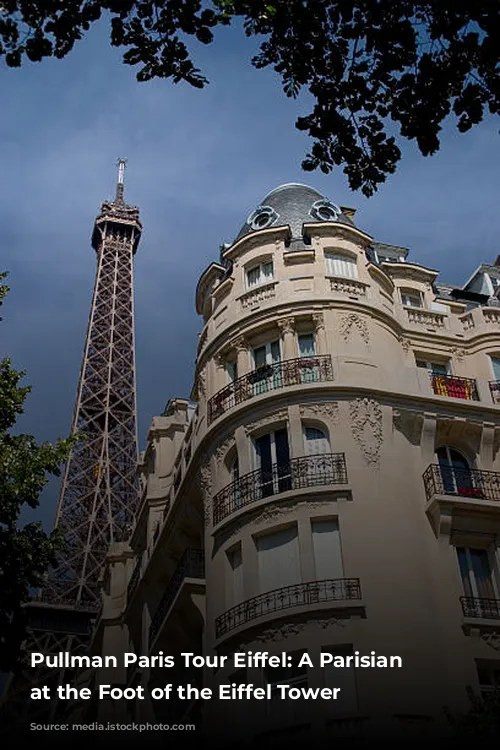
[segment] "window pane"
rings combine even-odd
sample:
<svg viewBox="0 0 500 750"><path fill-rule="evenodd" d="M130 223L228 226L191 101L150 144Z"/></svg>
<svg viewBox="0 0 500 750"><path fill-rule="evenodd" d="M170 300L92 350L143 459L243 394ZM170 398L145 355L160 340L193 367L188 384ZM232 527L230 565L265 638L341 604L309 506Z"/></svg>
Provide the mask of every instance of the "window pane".
<svg viewBox="0 0 500 750"><path fill-rule="evenodd" d="M260 277L260 266L251 269L247 271L247 284L249 287L259 283Z"/></svg>
<svg viewBox="0 0 500 750"><path fill-rule="evenodd" d="M262 346L257 348L253 350L255 368L258 368L266 364L266 347Z"/></svg>
<svg viewBox="0 0 500 750"><path fill-rule="evenodd" d="M273 278L273 263L271 260L270 262L264 263L262 266L262 270L265 280L268 280Z"/></svg>
<svg viewBox="0 0 500 750"><path fill-rule="evenodd" d="M331 520L329 521L312 521L313 546L315 563L316 580L327 580L343 578L343 568L339 527L336 521Z"/></svg>
<svg viewBox="0 0 500 750"><path fill-rule="evenodd" d="M492 365L494 379L496 380L500 380L500 358L495 357L491 357L491 361Z"/></svg>
<svg viewBox="0 0 500 750"><path fill-rule="evenodd" d="M327 274L331 276L338 276L350 278L357 278L357 267L356 260L347 256L331 254L325 254Z"/></svg>
<svg viewBox="0 0 500 750"><path fill-rule="evenodd" d="M301 357L307 357L315 355L315 340L313 334L298 335L299 355Z"/></svg>

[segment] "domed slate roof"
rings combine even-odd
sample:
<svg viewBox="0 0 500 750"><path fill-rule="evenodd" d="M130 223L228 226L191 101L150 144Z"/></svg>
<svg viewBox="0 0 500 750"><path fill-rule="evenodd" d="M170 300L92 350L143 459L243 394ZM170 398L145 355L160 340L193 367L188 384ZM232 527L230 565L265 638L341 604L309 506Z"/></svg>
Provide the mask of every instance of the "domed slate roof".
<svg viewBox="0 0 500 750"><path fill-rule="evenodd" d="M253 232L272 227L290 226L293 239L302 238L302 227L304 223L316 223L334 221L354 226L352 220L340 211L341 209L315 189L303 184L289 183L278 187L270 192L249 216L236 238L238 240Z"/></svg>

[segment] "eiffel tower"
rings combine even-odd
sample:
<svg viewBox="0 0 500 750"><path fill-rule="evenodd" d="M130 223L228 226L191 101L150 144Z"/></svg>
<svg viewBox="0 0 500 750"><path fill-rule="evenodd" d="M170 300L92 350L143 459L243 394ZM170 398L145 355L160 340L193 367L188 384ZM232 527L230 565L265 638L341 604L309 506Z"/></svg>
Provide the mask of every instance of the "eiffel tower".
<svg viewBox="0 0 500 750"><path fill-rule="evenodd" d="M56 512L55 525L64 535L65 546L40 595L24 607L26 634L24 647L28 653L55 654L59 652L84 653L89 646L93 624L101 606L101 575L109 544L126 539L137 507L139 494L136 473L138 450L136 415L136 393L133 286L133 260L142 232L138 209L124 202L124 158L118 161L118 177L115 199L103 203L93 228L92 245L97 255L97 270L71 431L83 437L73 448L66 465ZM76 675L70 670L35 669L23 664L17 674L10 676L2 702L0 722L7 733L35 721L54 722L66 708L57 698L57 685L72 683ZM30 699L31 689L43 686L50 687L51 701Z"/></svg>

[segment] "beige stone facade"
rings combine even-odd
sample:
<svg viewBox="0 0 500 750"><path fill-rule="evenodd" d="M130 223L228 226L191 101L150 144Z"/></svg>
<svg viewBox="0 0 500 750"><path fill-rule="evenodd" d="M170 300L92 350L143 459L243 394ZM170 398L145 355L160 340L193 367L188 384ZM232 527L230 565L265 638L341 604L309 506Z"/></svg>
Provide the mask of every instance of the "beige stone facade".
<svg viewBox="0 0 500 750"><path fill-rule="evenodd" d="M437 283L438 272L411 262L405 249L379 244L354 224L354 210L333 206L331 214L318 212L331 204L313 191L291 184L270 193L237 238L201 276L195 300L204 325L199 338L192 400L174 399L152 423L140 467L142 497L130 544L113 548L106 574L104 603L94 639L95 653L231 655L235 652L308 653L316 666L322 653L401 656L403 668L306 668L280 673L260 668L113 670L113 681L150 688L178 682L211 688L241 682L259 686L283 684L342 688L338 701L137 701L129 705L134 719L201 722L208 734L243 737L256 743L332 738L392 731L400 738L448 729L442 708L467 709L467 685L486 692L500 675L500 427L497 383L500 378L500 308L495 297L497 265L481 267L461 290Z"/></svg>

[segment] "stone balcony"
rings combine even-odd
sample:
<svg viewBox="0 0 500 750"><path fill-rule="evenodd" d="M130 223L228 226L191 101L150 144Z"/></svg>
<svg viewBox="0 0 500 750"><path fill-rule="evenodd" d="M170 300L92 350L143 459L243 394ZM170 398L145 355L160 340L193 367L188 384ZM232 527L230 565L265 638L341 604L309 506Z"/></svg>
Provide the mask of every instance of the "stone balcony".
<svg viewBox="0 0 500 750"><path fill-rule="evenodd" d="M256 396L279 389L295 385L303 385L320 382L333 381L333 373L330 355L315 356L284 360L260 367L242 376L220 390L208 401L207 412L208 425L235 406Z"/></svg>
<svg viewBox="0 0 500 750"><path fill-rule="evenodd" d="M237 511L268 497L287 492L334 485L347 485L347 470L344 453L324 454L297 457L283 464L273 464L267 469L260 469L246 474L228 485L215 495L213 499L213 524L216 526Z"/></svg>
<svg viewBox="0 0 500 750"><path fill-rule="evenodd" d="M329 609L333 607L337 610L344 609L348 611L362 607L360 582L358 578L343 578L327 580L314 581L288 586L267 592L251 598L231 608L215 619L215 635L218 640L234 631L242 629L257 620L263 619L267 620L285 611L294 609L299 611Z"/></svg>

